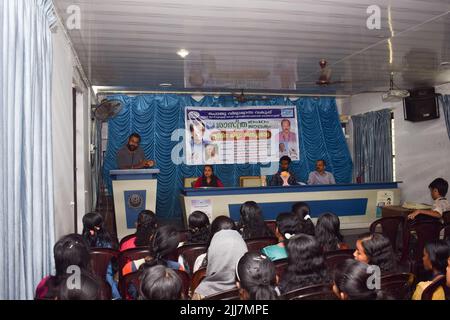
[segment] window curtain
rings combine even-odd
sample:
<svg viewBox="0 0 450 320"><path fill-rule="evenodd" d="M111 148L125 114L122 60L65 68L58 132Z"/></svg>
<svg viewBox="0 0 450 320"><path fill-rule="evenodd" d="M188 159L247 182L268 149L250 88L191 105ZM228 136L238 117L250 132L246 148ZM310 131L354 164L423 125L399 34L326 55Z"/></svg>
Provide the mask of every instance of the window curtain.
<svg viewBox="0 0 450 320"><path fill-rule="evenodd" d="M439 97L439 100L441 103L444 115L444 119L446 124L448 136L450 140L450 95L444 95Z"/></svg>
<svg viewBox="0 0 450 320"><path fill-rule="evenodd" d="M2 49L0 51L0 173L0 269L0 299L33 299L34 289L42 277L51 273L53 261L52 247L54 243L52 151L51 94L52 62L52 42L50 29L55 22L52 0L0 0L0 41Z"/></svg>
<svg viewBox="0 0 450 320"><path fill-rule="evenodd" d="M295 101L282 97L269 100L248 102L238 105L232 97L226 96L206 96L198 101L187 95L167 95L143 95L137 96L115 95L107 98L121 100L123 108L119 115L108 121L108 140L106 153L104 161L103 178L111 194L111 183L109 171L116 168L116 156L118 149L125 144L129 135L133 132L139 133L142 138L141 144L147 158L156 160L159 170L156 211L158 216L171 219L181 218L179 195L185 177L197 177L201 175L203 166L175 165L171 160L171 151L178 141L171 141L171 136L173 131L180 128L184 129L184 110L186 106L236 107L240 106L285 105L295 105L297 110L301 159L292 163L291 167L301 181L306 182L309 173L315 169L315 160L324 158L327 163L327 170L333 173L338 183L347 183L351 182L352 166L352 161L339 119L335 98L301 98ZM256 164L238 164L236 165L214 165L215 172L222 181L226 187L239 186L239 176L260 176L260 166Z"/></svg>
<svg viewBox="0 0 450 320"><path fill-rule="evenodd" d="M357 115L351 117L353 125L354 153L354 175L356 178L360 177L363 182L389 182L393 180L392 138L391 133L391 113L389 109L383 109L383 110Z"/></svg>

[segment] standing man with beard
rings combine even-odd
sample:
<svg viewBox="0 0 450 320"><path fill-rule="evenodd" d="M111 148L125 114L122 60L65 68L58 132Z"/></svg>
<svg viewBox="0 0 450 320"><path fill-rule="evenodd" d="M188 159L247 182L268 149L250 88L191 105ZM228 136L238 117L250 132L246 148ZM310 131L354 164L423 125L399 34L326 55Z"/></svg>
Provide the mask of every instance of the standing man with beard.
<svg viewBox="0 0 450 320"><path fill-rule="evenodd" d="M141 139L140 134L134 133L129 136L127 145L123 146L117 153L117 164L119 169L140 169L154 166L155 162L152 160L146 160L145 157L144 152L139 146Z"/></svg>

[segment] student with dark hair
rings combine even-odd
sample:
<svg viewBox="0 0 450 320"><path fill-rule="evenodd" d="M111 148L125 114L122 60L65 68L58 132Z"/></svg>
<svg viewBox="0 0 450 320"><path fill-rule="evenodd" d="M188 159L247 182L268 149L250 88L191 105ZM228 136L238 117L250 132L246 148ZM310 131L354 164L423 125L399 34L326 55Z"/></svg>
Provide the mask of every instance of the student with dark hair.
<svg viewBox="0 0 450 320"><path fill-rule="evenodd" d="M301 232L303 233L314 236L315 234L315 228L310 215L310 208L308 204L304 202L297 202L292 205L292 210L291 208L292 213L298 216L300 221L301 221L302 226L301 227L303 231Z"/></svg>
<svg viewBox="0 0 450 320"><path fill-rule="evenodd" d="M359 236L356 242L356 249L353 255L354 255L355 259L359 261L367 264L374 265L378 266L383 273L395 273L397 270L397 265L394 252L391 244L388 238L378 233L367 233Z"/></svg>
<svg viewBox="0 0 450 320"><path fill-rule="evenodd" d="M200 211L194 211L189 215L188 222L189 231L188 235L188 239L187 244L203 244L208 242L210 234L210 224L208 216L204 212Z"/></svg>
<svg viewBox="0 0 450 320"><path fill-rule="evenodd" d="M266 256L272 261L274 261L287 258L286 246L289 239L295 235L300 233L300 227L299 220L298 216L291 213L280 213L276 219L276 229L275 234L278 239L278 244L267 246L262 249L262 253Z"/></svg>
<svg viewBox="0 0 450 320"><path fill-rule="evenodd" d="M105 228L103 218L100 214L95 212L91 212L84 215L82 220L83 224L83 229L82 233L83 237L91 248L117 248L116 244ZM114 271L113 264L116 261L111 261L107 267L106 280L111 286L113 299L120 299L121 297L118 289L118 285L114 278Z"/></svg>
<svg viewBox="0 0 450 320"><path fill-rule="evenodd" d="M224 187L223 183L221 181L214 173L214 171L213 166L209 165L205 165L203 171L203 175L196 180L194 184L194 188L209 187Z"/></svg>
<svg viewBox="0 0 450 320"><path fill-rule="evenodd" d="M181 280L174 270L161 265L157 265L143 270L140 276L139 300L180 300L184 299L183 289Z"/></svg>
<svg viewBox="0 0 450 320"><path fill-rule="evenodd" d="M222 230L238 230L233 220L226 216L217 216L213 221L211 225L209 238L207 242L207 247L209 248L212 239L214 235L218 232ZM194 273L201 268L206 268L208 263L207 252L198 256L194 264L193 273Z"/></svg>
<svg viewBox="0 0 450 320"><path fill-rule="evenodd" d="M287 244L288 260L288 264L287 269L280 283L280 290L283 294L303 287L330 282L322 249L316 239L310 235L300 234L291 238Z"/></svg>
<svg viewBox="0 0 450 320"><path fill-rule="evenodd" d="M272 237L274 236L273 232L269 229L265 223L261 210L257 203L253 201L248 201L241 205L240 210L240 217L239 226L242 235L245 240L254 238L263 237Z"/></svg>
<svg viewBox="0 0 450 320"><path fill-rule="evenodd" d="M48 276L41 280L36 289L35 296L36 298L41 299L45 298L56 299L59 293L59 287L70 270L67 269L71 266L78 266L81 271L90 272L90 260L89 249L85 241L81 235L77 234L70 234L63 237L58 241L56 243L53 248L56 273L54 276Z"/></svg>
<svg viewBox="0 0 450 320"><path fill-rule="evenodd" d="M241 235L236 230L221 230L215 234L208 249L208 262L206 270L206 275L193 294L192 299L197 300L203 299L205 297L236 288L236 266L242 256L248 251L247 246Z"/></svg>
<svg viewBox="0 0 450 320"><path fill-rule="evenodd" d="M434 203L431 210L416 210L408 215L408 219L414 219L418 216L430 217L440 219L442 218L444 212L450 211L450 203L445 197L447 193L448 189L448 182L442 178L438 178L433 180L428 187L430 191L431 197L434 201Z"/></svg>
<svg viewBox="0 0 450 320"><path fill-rule="evenodd" d="M189 269L186 264L182 256L178 256L178 261L169 260L170 255L174 253L179 244L179 234L175 227L170 225L166 225L158 228L151 240L150 249L152 256L128 262L122 269L122 274L124 275L139 270L142 265L145 268L154 266L155 265L162 265L177 270L185 271L189 273Z"/></svg>
<svg viewBox="0 0 450 320"><path fill-rule="evenodd" d="M126 241L121 245L120 250L121 251L138 247L147 246L156 231L158 225L156 215L150 210L144 210L139 213L138 218L136 224L136 231L135 236Z"/></svg>
<svg viewBox="0 0 450 320"><path fill-rule="evenodd" d="M277 300L279 295L276 287L277 283L277 278L274 264L266 256L253 252L247 252L239 261L236 270L236 275L237 281L236 285L239 289L240 297L241 300Z"/></svg>
<svg viewBox="0 0 450 320"><path fill-rule="evenodd" d="M343 249L348 249L348 247L343 241L343 237L340 231L340 221L338 216L333 213L324 213L318 218L315 229L315 235L317 239L324 251L331 251Z"/></svg>
<svg viewBox="0 0 450 320"><path fill-rule="evenodd" d="M412 300L421 300L422 293L431 283L436 278L441 275L445 275L446 273L447 262L449 257L449 245L446 241L442 240L431 242L426 244L424 249L423 256L423 265L425 269L431 273L431 277L430 281L423 281L418 283L415 291L412 297ZM432 300L446 300L444 288L440 287L433 293Z"/></svg>
<svg viewBox="0 0 450 320"><path fill-rule="evenodd" d="M282 157L281 157L279 162L280 164L280 168L278 172L274 175L273 175L271 180L270 183L271 186L280 186L297 185L298 181L294 173L290 170L289 171L289 166L291 162L291 158L288 156L284 156Z"/></svg>
<svg viewBox="0 0 450 320"><path fill-rule="evenodd" d="M78 288L73 285L76 283L72 283L73 279L73 275L65 276L60 286L58 300L103 300L101 294L101 285L99 280L94 276L90 274L85 272L81 272L79 276L80 278L78 282L79 286Z"/></svg>
<svg viewBox="0 0 450 320"><path fill-rule="evenodd" d="M337 265L334 274L333 290L337 297L342 300L381 300L386 298L380 290L376 288L375 283L371 286L371 281L370 277L374 276L370 269L368 269L370 266L364 263L352 259L348 259Z"/></svg>
<svg viewBox="0 0 450 320"><path fill-rule="evenodd" d="M92 212L84 215L82 219L83 227L82 235L85 240L91 248L113 248L114 244L112 238L104 226L104 221L103 216L96 212Z"/></svg>

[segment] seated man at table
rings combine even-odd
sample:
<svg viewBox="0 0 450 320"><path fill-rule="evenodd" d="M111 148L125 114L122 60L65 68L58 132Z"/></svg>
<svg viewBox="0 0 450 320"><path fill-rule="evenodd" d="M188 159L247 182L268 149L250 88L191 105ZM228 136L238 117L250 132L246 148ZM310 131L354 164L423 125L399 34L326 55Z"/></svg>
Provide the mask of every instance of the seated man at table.
<svg viewBox="0 0 450 320"><path fill-rule="evenodd" d="M450 211L450 203L445 197L447 193L448 189L448 182L441 178L437 178L430 183L429 188L431 196L434 201L434 203L431 210L416 210L408 215L408 219L415 219L418 215L422 215L439 219L442 218L444 212Z"/></svg>
<svg viewBox="0 0 450 320"><path fill-rule="evenodd" d="M144 152L139 146L141 139L140 134L134 133L129 136L127 145L123 146L117 153L117 165L119 169L140 169L154 166L155 162L152 160L146 160L145 157Z"/></svg>
<svg viewBox="0 0 450 320"><path fill-rule="evenodd" d="M333 174L324 170L326 167L325 160L321 159L316 161L316 170L310 173L309 176L307 184L312 185L332 184L336 184Z"/></svg>
<svg viewBox="0 0 450 320"><path fill-rule="evenodd" d="M298 183L294 173L288 169L291 162L291 158L288 156L284 156L280 158L280 169L276 174L272 176L270 183L271 186L282 186L297 185Z"/></svg>

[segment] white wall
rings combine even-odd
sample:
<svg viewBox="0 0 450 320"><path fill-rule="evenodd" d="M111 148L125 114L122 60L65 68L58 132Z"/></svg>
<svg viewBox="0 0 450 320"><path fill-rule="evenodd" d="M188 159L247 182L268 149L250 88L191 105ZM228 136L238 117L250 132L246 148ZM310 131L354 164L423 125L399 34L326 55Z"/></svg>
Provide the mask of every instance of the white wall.
<svg viewBox="0 0 450 320"><path fill-rule="evenodd" d="M90 157L90 114L91 94L90 90L86 88L74 66L74 56L62 27L58 26L53 36L53 78L52 99L53 135L54 192L55 210L55 235L57 239L64 235L75 231L74 212L74 186L73 169L74 165L73 152L73 88L77 88L76 131L77 201L77 220L78 232L81 232L81 220L83 215L92 209L92 197Z"/></svg>
<svg viewBox="0 0 450 320"><path fill-rule="evenodd" d="M356 95L343 101L340 101L343 114L352 115L388 108L393 109L394 115L396 159L396 180L404 182L399 185L402 191L402 197L401 201L410 201L428 203L432 202L428 189L428 185L435 177L442 177L450 182L450 143L441 109L441 117L438 119L415 123L404 120L403 109L403 103L384 103L381 98L381 93L368 93ZM450 85L437 88L437 92L450 94ZM349 138L349 148L353 154L352 138ZM352 135L350 125L350 136Z"/></svg>

